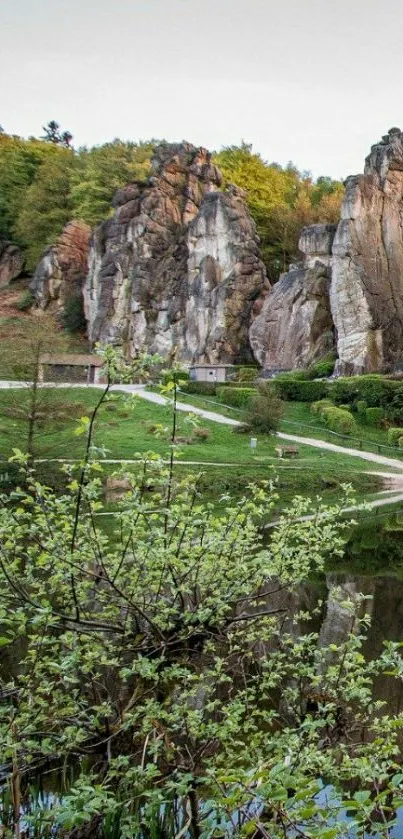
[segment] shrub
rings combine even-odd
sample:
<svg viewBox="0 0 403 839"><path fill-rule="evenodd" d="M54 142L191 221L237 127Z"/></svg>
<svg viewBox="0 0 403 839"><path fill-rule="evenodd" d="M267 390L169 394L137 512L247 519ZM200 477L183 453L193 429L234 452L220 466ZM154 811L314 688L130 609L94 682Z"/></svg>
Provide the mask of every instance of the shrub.
<svg viewBox="0 0 403 839"><path fill-rule="evenodd" d="M308 371L309 378L328 378L333 374L335 365L335 360L333 357L332 359L324 360L318 362L310 367Z"/></svg>
<svg viewBox="0 0 403 839"><path fill-rule="evenodd" d="M280 374L274 378L274 385L280 397L284 399L292 401L313 402L320 400L327 397L329 393L329 388L328 383L323 381L301 380L297 379L286 374Z"/></svg>
<svg viewBox="0 0 403 839"><path fill-rule="evenodd" d="M25 311L29 309L33 306L35 302L35 298L31 291L27 290L20 296L14 307L21 311Z"/></svg>
<svg viewBox="0 0 403 839"><path fill-rule="evenodd" d="M403 436L403 429L398 427L392 427L388 429L388 433L387 437L389 445L394 446L398 445L399 438Z"/></svg>
<svg viewBox="0 0 403 839"><path fill-rule="evenodd" d="M321 417L324 409L333 406L333 404L331 400L327 398L320 400L313 403L312 404L310 409L312 413L317 415Z"/></svg>
<svg viewBox="0 0 403 839"><path fill-rule="evenodd" d="M254 382L259 374L259 368L252 366L241 366L236 369L236 382L241 383Z"/></svg>
<svg viewBox="0 0 403 839"><path fill-rule="evenodd" d="M400 422L403 418L403 387L401 382L395 382L395 389L393 397L391 404L387 407L386 412L388 419L394 422Z"/></svg>
<svg viewBox="0 0 403 839"><path fill-rule="evenodd" d="M233 433L242 434L250 433L252 429L250 425L251 424L249 424L245 422L241 422L240 424L232 427L232 431Z"/></svg>
<svg viewBox="0 0 403 839"><path fill-rule="evenodd" d="M341 434L351 434L355 427L355 422L354 418L350 412L338 407L330 406L323 409L322 416L326 424L331 430Z"/></svg>
<svg viewBox="0 0 403 839"><path fill-rule="evenodd" d="M365 419L368 425L379 426L384 416L384 410L380 407L367 407L365 413Z"/></svg>
<svg viewBox="0 0 403 839"><path fill-rule="evenodd" d="M215 382L194 381L190 380L182 386L182 390L189 393L193 394L214 395L216 394L216 386Z"/></svg>
<svg viewBox="0 0 403 839"><path fill-rule="evenodd" d="M400 438L399 436L398 442L398 446L399 448L403 448L403 434Z"/></svg>
<svg viewBox="0 0 403 839"><path fill-rule="evenodd" d="M256 388L246 388L237 387L239 388L218 387L216 391L217 397L219 401L230 406L243 408L249 403L251 399L256 393Z"/></svg>
<svg viewBox="0 0 403 839"><path fill-rule="evenodd" d="M206 428L200 427L199 428L195 428L193 432L193 436L200 442L206 441L210 436L210 430Z"/></svg>
<svg viewBox="0 0 403 839"><path fill-rule="evenodd" d="M263 433L271 433L277 430L283 411L284 405L272 383L262 382L258 385L257 390L253 395L245 412L244 418L246 423L255 431Z"/></svg>
<svg viewBox="0 0 403 839"><path fill-rule="evenodd" d="M80 331L81 332L86 330L86 321L84 313L83 302L82 296L70 296L66 301L63 308L60 319L63 327L66 331L72 333Z"/></svg>
<svg viewBox="0 0 403 839"><path fill-rule="evenodd" d="M366 419L367 402L364 400L358 400L355 405L355 406L357 413L364 422Z"/></svg>
<svg viewBox="0 0 403 839"><path fill-rule="evenodd" d="M336 379L331 385L331 393L334 400L339 405L345 403L354 405L359 401L366 401L369 407L377 407L391 403L399 383L390 380L378 374L369 374L367 375Z"/></svg>

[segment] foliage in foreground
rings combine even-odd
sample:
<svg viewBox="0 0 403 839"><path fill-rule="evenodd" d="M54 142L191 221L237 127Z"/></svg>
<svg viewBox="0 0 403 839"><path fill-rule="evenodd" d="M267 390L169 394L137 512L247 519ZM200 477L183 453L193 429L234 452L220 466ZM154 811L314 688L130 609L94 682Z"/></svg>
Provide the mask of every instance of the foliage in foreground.
<svg viewBox="0 0 403 839"><path fill-rule="evenodd" d="M400 800L403 777L399 770L399 740L403 716L380 716L382 704L373 699L373 681L383 670L399 677L403 669L397 645L389 644L379 661L366 663L361 652L368 624L363 597L339 604L349 619L349 630L340 646L321 647L308 615L298 609L299 586L331 556L342 556L345 524L339 521L337 509L322 508L307 518L309 502L298 498L266 537L264 526L270 516L274 493L270 484L248 488L244 498L218 515L213 504L200 503L196 478L177 481L174 465L176 411L173 415L171 459L167 467L152 453L143 458L143 470L123 499L112 530L102 529L102 470L89 446L97 409L91 419L82 418L78 430L89 432L86 457L78 474L66 467L68 485L62 496L37 481L23 456L14 455L21 468L22 488L0 498L0 618L2 626L3 672L0 708L1 763L8 774L10 802L4 836L18 836L21 826L30 823L33 837L49 837L52 826L61 831L86 826L88 837L193 837L318 837L331 839L380 820L378 834L387 836ZM56 806L22 813L26 786L34 771L78 765L78 778ZM176 383L166 386L176 403ZM345 825L346 796L352 821ZM319 798L321 787L330 783L327 796ZM108 385L97 406L107 397Z"/></svg>
<svg viewBox="0 0 403 839"><path fill-rule="evenodd" d="M1 499L1 617L4 654L19 661L1 692L1 761L12 769L11 791L17 820L25 776L45 763L50 767L75 758L83 768L77 781L56 809L38 813L43 830L53 821L69 829L90 821L94 836L149 836L154 823L156 836L186 835L200 837L253 835L257 837L292 835L330 837L347 835L341 821L334 822L349 788L351 810L359 825L380 813L387 823L393 815L390 792L400 789L402 777L396 763L403 716L379 719L380 705L372 700L372 680L384 668L402 670L398 651L391 647L379 662L365 663L361 650L367 624L360 600L342 606L351 613L351 632L340 647L320 648L315 633L302 634L301 625L310 616L297 614L298 586L330 554L342 554L343 525L336 522L336 510L321 509L311 520L300 521L307 504L298 498L266 544L261 527L270 510L272 487L250 488L244 499L218 518L212 505L200 505L195 482L176 482L171 471L150 455L145 461L142 477L122 503L114 534L106 535L99 526L100 496L99 464L87 466L84 484L72 474L67 494L58 497L29 474L27 486ZM325 806L316 800L322 781L331 780L334 792ZM83 757L92 756L93 770L84 771Z"/></svg>

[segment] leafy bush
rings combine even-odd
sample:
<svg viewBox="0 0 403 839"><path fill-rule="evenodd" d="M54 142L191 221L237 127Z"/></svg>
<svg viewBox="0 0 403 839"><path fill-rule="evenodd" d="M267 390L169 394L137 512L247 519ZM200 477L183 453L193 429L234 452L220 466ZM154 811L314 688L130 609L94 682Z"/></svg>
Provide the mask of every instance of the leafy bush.
<svg viewBox="0 0 403 839"><path fill-rule="evenodd" d="M384 416L384 410L380 407L367 407L365 413L365 419L368 425L379 426L381 421Z"/></svg>
<svg viewBox="0 0 403 839"><path fill-rule="evenodd" d="M190 380L182 386L182 390L189 393L193 394L212 395L216 395L216 383L212 382L196 381Z"/></svg>
<svg viewBox="0 0 403 839"><path fill-rule="evenodd" d="M393 398L390 404L386 408L386 415L389 420L395 423L403 420L403 387L400 381L396 381L398 382L394 382L395 388Z"/></svg>
<svg viewBox="0 0 403 839"><path fill-rule="evenodd" d="M316 364L309 368L308 372L309 374L309 378L328 378L333 374L335 365L335 359L331 358L326 360L325 359L316 363Z"/></svg>
<svg viewBox="0 0 403 839"><path fill-rule="evenodd" d="M357 413L361 419L365 421L366 419L367 402L364 400L358 400L355 405Z"/></svg>
<svg viewBox="0 0 403 839"><path fill-rule="evenodd" d="M21 311L25 311L29 309L33 306L35 302L35 298L31 291L27 290L20 296L14 307Z"/></svg>
<svg viewBox="0 0 403 839"><path fill-rule="evenodd" d="M236 382L241 383L254 382L258 375L259 371L258 367L252 366L241 366L236 369Z"/></svg>
<svg viewBox="0 0 403 839"><path fill-rule="evenodd" d="M297 379L286 374L280 374L274 378L274 385L280 397L284 399L292 401L313 402L320 400L327 397L329 392L329 386L327 382L321 381L303 380Z"/></svg>
<svg viewBox="0 0 403 839"><path fill-rule="evenodd" d="M313 403L312 404L310 409L312 413L317 415L321 417L324 409L333 406L333 404L331 400L327 398L320 400Z"/></svg>
<svg viewBox="0 0 403 839"><path fill-rule="evenodd" d="M358 401L365 401L369 407L376 407L383 406L392 402L396 389L401 385L377 374L369 374L367 375L336 379L331 385L331 396L338 405L345 403L355 406Z"/></svg>
<svg viewBox="0 0 403 839"><path fill-rule="evenodd" d="M245 412L244 418L246 423L255 431L266 433L271 433L277 430L281 418L283 414L284 405L275 388L272 383L262 382L258 384L257 390L253 395Z"/></svg>
<svg viewBox="0 0 403 839"><path fill-rule="evenodd" d="M350 412L338 407L330 406L322 410L322 417L326 424L331 430L341 434L351 434L355 427L355 422L354 418Z"/></svg>
<svg viewBox="0 0 403 839"><path fill-rule="evenodd" d="M398 445L399 438L403 436L403 429L398 427L392 427L388 429L388 433L387 437L388 441L388 444L392 446Z"/></svg>
<svg viewBox="0 0 403 839"><path fill-rule="evenodd" d="M201 427L197 427L199 428L195 428L193 432L193 436L197 439L198 442L203 442L207 440L210 436L211 432L208 428Z"/></svg>
<svg viewBox="0 0 403 839"><path fill-rule="evenodd" d="M256 388L246 388L237 387L239 388L217 387L216 394L219 401L230 406L239 407L241 408L246 406L250 401L252 397L256 394Z"/></svg>

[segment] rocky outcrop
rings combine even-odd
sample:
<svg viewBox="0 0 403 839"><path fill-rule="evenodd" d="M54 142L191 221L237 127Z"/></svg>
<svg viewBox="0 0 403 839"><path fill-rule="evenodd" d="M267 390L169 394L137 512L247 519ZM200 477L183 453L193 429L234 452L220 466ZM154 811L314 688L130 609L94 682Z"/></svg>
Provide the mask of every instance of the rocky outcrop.
<svg viewBox="0 0 403 839"><path fill-rule="evenodd" d="M6 287L14 280L18 278L22 271L24 262L23 254L22 253L18 246L8 241L0 241L0 289Z"/></svg>
<svg viewBox="0 0 403 839"><path fill-rule="evenodd" d="M292 265L287 273L282 275L265 300L260 313L252 323L249 334L251 346L256 358L266 371L286 370L307 367L324 356L334 348L334 333L329 300L331 253L333 240L336 229L334 225L312 225L303 229L299 242L299 248L304 254L304 260L297 265Z"/></svg>
<svg viewBox="0 0 403 839"><path fill-rule="evenodd" d="M81 297L82 289L88 269L89 244L91 231L90 227L81 221L72 221L66 225L55 244L46 249L36 269L30 284L30 289L34 295L38 306L43 309L53 305L58 308L62 308L68 299L76 296Z"/></svg>
<svg viewBox="0 0 403 839"><path fill-rule="evenodd" d="M115 214L95 230L90 253L89 272L84 292L85 309L90 341L123 345L131 356L140 350L166 355L176 349L178 358L190 361L232 361L250 358L248 331L255 300L269 286L263 264L260 260L255 227L247 211L243 194L234 187L220 193L221 175L207 150L186 144L164 144L158 148L152 165L153 173L146 185L131 184L118 192L114 199Z"/></svg>
<svg viewBox="0 0 403 839"><path fill-rule="evenodd" d="M332 278L330 298L332 315L337 333L338 363L336 372L347 375L366 372L388 370L403 359L403 134L395 127L374 146L366 160L364 174L348 178L346 182L346 194L342 205L341 216L333 245Z"/></svg>

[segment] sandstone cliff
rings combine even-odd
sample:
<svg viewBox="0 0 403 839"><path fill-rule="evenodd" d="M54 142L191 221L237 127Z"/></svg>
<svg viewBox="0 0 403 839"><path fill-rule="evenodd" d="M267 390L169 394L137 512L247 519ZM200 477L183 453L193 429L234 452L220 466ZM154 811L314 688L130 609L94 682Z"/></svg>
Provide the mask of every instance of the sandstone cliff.
<svg viewBox="0 0 403 839"><path fill-rule="evenodd" d="M0 241L0 289L6 287L15 279L20 275L23 267L24 261L23 255L18 246L8 241Z"/></svg>
<svg viewBox="0 0 403 839"><path fill-rule="evenodd" d="M166 355L176 347L181 360L206 362L243 360L250 357L248 331L255 299L269 286L263 264L260 260L255 227L247 211L243 194L234 187L220 193L221 175L206 149L197 149L189 144L164 144L157 149L153 165L153 173L146 185L131 184L118 192L114 199L115 214L95 230L90 251L89 272L84 291L85 310L91 342L123 344L130 354L145 350Z"/></svg>
<svg viewBox="0 0 403 839"><path fill-rule="evenodd" d="M335 229L335 225L313 225L303 229L299 242L299 248L304 254L304 260L297 265L291 266L288 272L282 275L265 300L260 313L252 323L249 334L251 346L256 358L265 369L270 371L291 369L307 367L321 358L334 348L334 333L329 300L331 254Z"/></svg>
<svg viewBox="0 0 403 839"><path fill-rule="evenodd" d="M337 334L338 363L337 370L341 375L392 369L395 363L403 359L403 136L400 130L393 128L374 146L366 160L364 174L347 178L345 197L333 246L332 277L330 297L332 314Z"/></svg>
<svg viewBox="0 0 403 839"><path fill-rule="evenodd" d="M36 269L30 284L30 289L34 295L39 308L45 309L50 305L61 309L67 300L74 296L81 296L82 288L88 269L88 263L89 243L91 231L90 227L81 221L72 221L66 225L55 244L46 249Z"/></svg>

